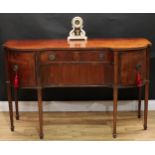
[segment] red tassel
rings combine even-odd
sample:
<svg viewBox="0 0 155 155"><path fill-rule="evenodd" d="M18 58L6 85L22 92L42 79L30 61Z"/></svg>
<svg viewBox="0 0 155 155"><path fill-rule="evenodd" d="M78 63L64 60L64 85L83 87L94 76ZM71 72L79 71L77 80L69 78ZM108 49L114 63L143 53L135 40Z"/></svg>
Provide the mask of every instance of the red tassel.
<svg viewBox="0 0 155 155"><path fill-rule="evenodd" d="M141 87L142 85L142 81L141 76L139 72L137 72L136 79L136 81L137 87Z"/></svg>
<svg viewBox="0 0 155 155"><path fill-rule="evenodd" d="M14 80L14 88L18 88L19 86L19 80L17 72L16 73Z"/></svg>

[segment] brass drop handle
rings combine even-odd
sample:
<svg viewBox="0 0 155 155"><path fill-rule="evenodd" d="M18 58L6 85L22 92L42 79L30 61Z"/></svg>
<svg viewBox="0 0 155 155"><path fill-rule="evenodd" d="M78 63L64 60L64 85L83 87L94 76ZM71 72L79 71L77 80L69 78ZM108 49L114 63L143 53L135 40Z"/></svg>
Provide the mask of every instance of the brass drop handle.
<svg viewBox="0 0 155 155"><path fill-rule="evenodd" d="M105 56L105 54L104 53L100 53L99 56L100 60L103 60Z"/></svg>
<svg viewBox="0 0 155 155"><path fill-rule="evenodd" d="M18 67L17 63L16 66L15 64L13 68L14 72L17 72L19 67Z"/></svg>
<svg viewBox="0 0 155 155"><path fill-rule="evenodd" d="M137 64L136 65L136 70L139 70L142 66L143 65L139 63Z"/></svg>
<svg viewBox="0 0 155 155"><path fill-rule="evenodd" d="M49 60L52 61L54 61L56 58L55 54L50 54L49 56Z"/></svg>

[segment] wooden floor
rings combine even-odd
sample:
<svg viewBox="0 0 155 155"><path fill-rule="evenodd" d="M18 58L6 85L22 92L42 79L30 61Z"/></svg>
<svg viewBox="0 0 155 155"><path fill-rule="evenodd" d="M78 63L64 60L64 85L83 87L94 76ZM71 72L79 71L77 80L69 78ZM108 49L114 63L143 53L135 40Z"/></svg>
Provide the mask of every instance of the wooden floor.
<svg viewBox="0 0 155 155"><path fill-rule="evenodd" d="M148 121L148 130L143 130L143 117L140 119L137 118L136 112L118 112L118 116L117 131L118 135L116 139L112 138L112 112L56 112L44 113L44 140L155 140L155 111L149 112ZM13 132L10 131L9 116L7 112L0 112L0 140L39 140L38 133L38 114L36 111L35 113L27 112L20 113L20 120L15 120L15 131Z"/></svg>

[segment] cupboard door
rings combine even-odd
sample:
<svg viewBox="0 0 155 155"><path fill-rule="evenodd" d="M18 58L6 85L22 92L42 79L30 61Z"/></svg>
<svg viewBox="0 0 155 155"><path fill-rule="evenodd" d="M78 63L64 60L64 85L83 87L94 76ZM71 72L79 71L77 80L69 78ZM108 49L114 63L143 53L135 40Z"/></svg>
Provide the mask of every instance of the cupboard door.
<svg viewBox="0 0 155 155"><path fill-rule="evenodd" d="M140 51L124 52L120 53L119 57L120 61L119 70L119 84L122 86L135 86L137 85L136 80L137 73L139 72L143 83L145 82L146 72L146 50L142 50Z"/></svg>
<svg viewBox="0 0 155 155"><path fill-rule="evenodd" d="M17 70L17 71L19 79L19 86L24 88L25 87L35 87L36 85L35 68L35 58L33 53L29 52L30 53L22 52L23 53L19 52L14 52L16 51L12 52L10 50L9 55L9 61L11 83L13 85L14 78L16 73L15 70L16 68Z"/></svg>

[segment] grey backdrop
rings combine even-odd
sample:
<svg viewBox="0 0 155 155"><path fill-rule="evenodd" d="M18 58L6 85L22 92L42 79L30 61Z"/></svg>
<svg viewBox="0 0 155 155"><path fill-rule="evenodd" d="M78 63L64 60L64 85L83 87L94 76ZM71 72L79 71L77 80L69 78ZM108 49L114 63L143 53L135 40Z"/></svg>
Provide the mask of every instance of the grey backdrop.
<svg viewBox="0 0 155 155"><path fill-rule="evenodd" d="M75 16L81 16L84 20L85 29L89 38L104 38L127 37L144 37L149 39L153 44L151 51L151 62L150 77L151 81L150 86L150 99L155 99L155 75L154 71L155 63L155 26L155 14L81 14L76 14L0 14L0 45L2 45L4 42L10 39L37 39L60 38L66 38L71 28L71 19ZM45 100L86 100L95 100L112 99L112 89L102 88L53 88L51 89L45 89L43 94ZM1 46L0 48L0 100L6 100L5 72L4 61L4 52ZM119 91L119 99L137 99L137 90L132 88L128 89L123 89ZM21 100L36 100L36 94L35 90L20 90L19 95Z"/></svg>

